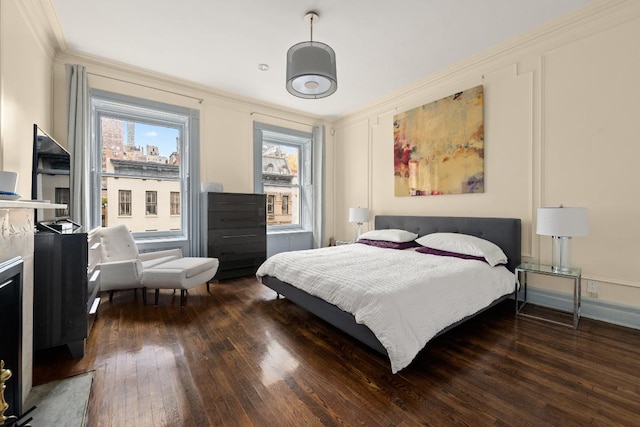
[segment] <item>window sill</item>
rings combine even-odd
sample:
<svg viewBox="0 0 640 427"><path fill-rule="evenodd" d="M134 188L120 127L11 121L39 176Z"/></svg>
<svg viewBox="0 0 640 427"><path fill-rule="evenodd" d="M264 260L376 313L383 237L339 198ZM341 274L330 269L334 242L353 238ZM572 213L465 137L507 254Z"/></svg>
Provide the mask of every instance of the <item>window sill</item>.
<svg viewBox="0 0 640 427"><path fill-rule="evenodd" d="M275 235L282 234L297 234L308 233L312 233L312 231L311 230L301 229L285 229L281 230L267 230L267 235L271 234Z"/></svg>

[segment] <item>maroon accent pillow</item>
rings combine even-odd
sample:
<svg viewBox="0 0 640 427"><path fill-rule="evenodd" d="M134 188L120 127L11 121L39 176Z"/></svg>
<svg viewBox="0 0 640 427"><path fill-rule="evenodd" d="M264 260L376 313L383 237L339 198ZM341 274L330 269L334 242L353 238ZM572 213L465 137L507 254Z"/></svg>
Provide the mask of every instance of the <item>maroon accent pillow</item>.
<svg viewBox="0 0 640 427"><path fill-rule="evenodd" d="M405 249L412 248L416 247L420 245L414 241L404 242L399 243L395 242L379 240L360 239L355 243L360 243L368 245L382 248L399 249Z"/></svg>
<svg viewBox="0 0 640 427"><path fill-rule="evenodd" d="M485 258L483 257L452 252L430 248L428 247L422 246L415 251L427 254L436 255L450 257L454 257L462 259L466 259L477 260L487 262Z"/></svg>

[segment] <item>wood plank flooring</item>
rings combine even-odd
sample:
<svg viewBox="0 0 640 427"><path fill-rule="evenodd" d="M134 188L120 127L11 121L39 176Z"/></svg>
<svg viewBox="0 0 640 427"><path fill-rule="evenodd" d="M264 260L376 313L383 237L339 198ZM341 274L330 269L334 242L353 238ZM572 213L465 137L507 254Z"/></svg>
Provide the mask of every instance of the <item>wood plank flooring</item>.
<svg viewBox="0 0 640 427"><path fill-rule="evenodd" d="M386 359L271 291L251 277L211 284L210 295L204 285L190 291L185 309L179 307L179 293L161 292L159 307L143 306L140 294L135 300L133 292L118 292L111 303L104 297L89 338L84 359L72 360L64 348L38 352L34 364L34 385L95 369L86 426L329 426L500 425L505 426L640 425L640 331L582 319L578 330L515 316L512 303L504 303L432 341L409 366L394 376Z"/></svg>

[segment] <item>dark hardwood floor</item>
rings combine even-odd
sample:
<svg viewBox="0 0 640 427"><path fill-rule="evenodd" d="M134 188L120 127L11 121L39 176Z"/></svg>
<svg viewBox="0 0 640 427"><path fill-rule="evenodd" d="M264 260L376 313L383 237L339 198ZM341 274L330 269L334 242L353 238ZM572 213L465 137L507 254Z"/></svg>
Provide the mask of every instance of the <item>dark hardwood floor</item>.
<svg viewBox="0 0 640 427"><path fill-rule="evenodd" d="M430 342L409 367L393 375L386 359L289 302L251 278L212 283L209 295L204 285L190 291L185 309L179 307L179 293L161 292L159 307L143 306L139 293L136 301L133 292L118 292L111 303L104 297L89 338L84 359L72 360L64 348L38 352L34 365L34 385L95 370L87 417L87 426L279 426L324 425L328 426L499 425L507 426L640 425L640 331L582 318L579 330L514 316L512 303L504 303Z"/></svg>

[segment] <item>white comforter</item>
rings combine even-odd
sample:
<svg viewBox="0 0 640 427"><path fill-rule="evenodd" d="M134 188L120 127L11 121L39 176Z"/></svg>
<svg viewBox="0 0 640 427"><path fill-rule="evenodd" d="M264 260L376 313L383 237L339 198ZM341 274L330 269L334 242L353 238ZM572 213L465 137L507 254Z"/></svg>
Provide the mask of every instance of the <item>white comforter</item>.
<svg viewBox="0 0 640 427"><path fill-rule="evenodd" d="M387 350L393 374L407 366L432 337L448 326L486 307L496 299L513 291L515 284L514 275L504 267L491 267L484 262L423 254L410 250L383 249L362 244L353 244L310 250L280 253L269 258L257 271L258 278L268 275L279 279L325 300L354 315L357 322L367 326Z"/></svg>

